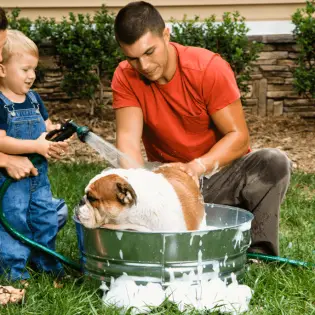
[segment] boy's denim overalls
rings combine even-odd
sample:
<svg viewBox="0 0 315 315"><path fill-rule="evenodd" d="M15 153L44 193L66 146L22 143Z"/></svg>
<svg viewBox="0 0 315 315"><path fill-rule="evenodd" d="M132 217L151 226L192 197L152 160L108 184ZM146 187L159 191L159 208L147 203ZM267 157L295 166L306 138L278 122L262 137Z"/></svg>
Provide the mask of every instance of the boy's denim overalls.
<svg viewBox="0 0 315 315"><path fill-rule="evenodd" d="M12 183L9 187L3 199L3 209L6 219L13 228L27 237L53 250L55 249L55 242L58 228L65 224L67 213L67 208L63 200L53 198L48 177L48 166L47 160L43 158L41 162L35 166L38 170L38 176L28 177ZM14 238L5 231L4 227L0 223L0 274L5 274L9 280L27 279L30 276L25 268L29 258L40 270L59 275L63 273L62 265L52 257L40 252L33 250ZM8 123L7 135L17 139L37 139L46 129L45 123L40 113L38 101L32 91L29 91L26 96L31 102L34 108L16 110L13 103L9 100L0 92L0 98L3 102L8 113L7 125ZM3 169L0 169L0 185L3 184L6 178L3 173ZM59 218L59 225L57 211L60 213Z"/></svg>

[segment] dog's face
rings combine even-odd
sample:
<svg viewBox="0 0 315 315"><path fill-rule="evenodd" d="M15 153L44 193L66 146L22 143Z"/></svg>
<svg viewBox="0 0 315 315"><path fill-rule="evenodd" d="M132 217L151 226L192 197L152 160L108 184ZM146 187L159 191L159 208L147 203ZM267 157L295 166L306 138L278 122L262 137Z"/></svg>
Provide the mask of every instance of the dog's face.
<svg viewBox="0 0 315 315"><path fill-rule="evenodd" d="M137 201L136 193L129 183L122 177L116 174L101 174L92 179L88 186L86 187L84 196L79 206L76 211L76 214L82 224L88 228L96 228L105 224L116 223L115 219L118 217L121 212L135 204Z"/></svg>

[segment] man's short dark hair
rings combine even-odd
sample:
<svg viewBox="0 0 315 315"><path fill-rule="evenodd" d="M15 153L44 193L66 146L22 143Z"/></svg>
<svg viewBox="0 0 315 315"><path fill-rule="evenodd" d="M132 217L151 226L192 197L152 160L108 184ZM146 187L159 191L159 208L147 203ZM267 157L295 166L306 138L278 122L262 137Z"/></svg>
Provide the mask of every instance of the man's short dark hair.
<svg viewBox="0 0 315 315"><path fill-rule="evenodd" d="M5 30L8 26L8 21L6 17L5 11L0 7L0 31L3 30Z"/></svg>
<svg viewBox="0 0 315 315"><path fill-rule="evenodd" d="M137 41L141 37L149 31L158 36L162 36L165 28L165 23L163 19L157 9L152 5L144 1L139 1L137 2L132 2L128 4L120 10L116 17L115 22L115 35L118 42L124 43L130 45Z"/></svg>

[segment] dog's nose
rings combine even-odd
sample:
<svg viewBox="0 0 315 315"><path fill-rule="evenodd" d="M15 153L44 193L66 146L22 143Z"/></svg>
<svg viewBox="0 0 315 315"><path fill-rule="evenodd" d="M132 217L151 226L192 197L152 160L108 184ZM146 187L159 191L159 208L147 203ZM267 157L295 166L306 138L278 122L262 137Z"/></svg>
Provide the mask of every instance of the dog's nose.
<svg viewBox="0 0 315 315"><path fill-rule="evenodd" d="M82 198L79 203L79 206L81 206L85 205L85 200L86 199Z"/></svg>

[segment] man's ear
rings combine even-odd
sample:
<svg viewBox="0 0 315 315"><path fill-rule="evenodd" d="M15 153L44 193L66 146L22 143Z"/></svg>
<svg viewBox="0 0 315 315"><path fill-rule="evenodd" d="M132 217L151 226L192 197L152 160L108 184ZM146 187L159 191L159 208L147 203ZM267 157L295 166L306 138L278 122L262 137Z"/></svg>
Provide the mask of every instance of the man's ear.
<svg viewBox="0 0 315 315"><path fill-rule="evenodd" d="M5 78L6 76L6 69L4 65L0 63L0 78Z"/></svg>
<svg viewBox="0 0 315 315"><path fill-rule="evenodd" d="M163 38L166 44L167 43L170 41L170 31L168 27L165 27L163 33Z"/></svg>

